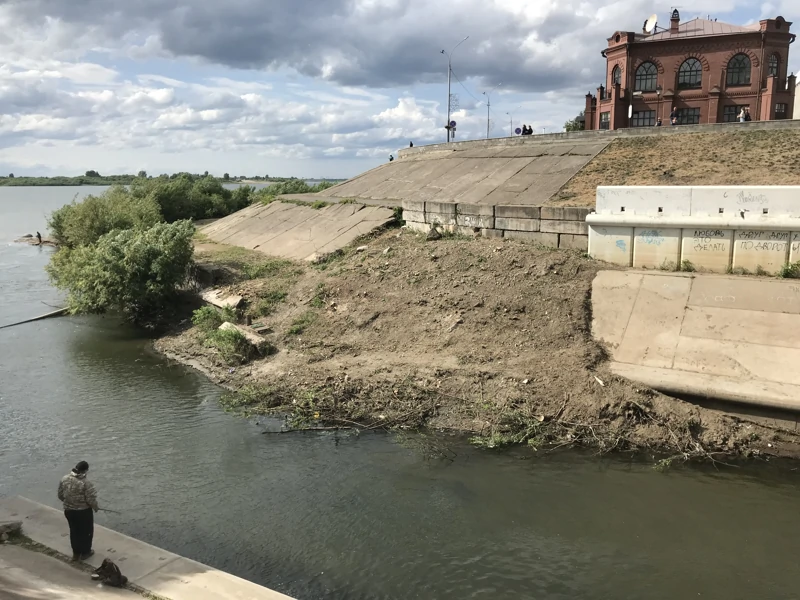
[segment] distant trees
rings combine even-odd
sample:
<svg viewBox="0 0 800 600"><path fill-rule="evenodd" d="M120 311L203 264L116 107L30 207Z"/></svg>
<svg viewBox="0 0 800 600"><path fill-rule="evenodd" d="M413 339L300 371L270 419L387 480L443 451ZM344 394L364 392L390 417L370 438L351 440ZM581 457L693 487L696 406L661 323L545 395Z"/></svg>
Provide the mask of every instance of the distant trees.
<svg viewBox="0 0 800 600"><path fill-rule="evenodd" d="M230 179L230 175L228 173L224 173L223 178L224 181L229 181Z"/></svg>
<svg viewBox="0 0 800 600"><path fill-rule="evenodd" d="M584 123L583 119L584 115L584 111L581 111L577 117L573 119L568 121L564 123L564 128L566 132L571 132L580 131L584 129Z"/></svg>
<svg viewBox="0 0 800 600"><path fill-rule="evenodd" d="M102 176L97 171L93 170L88 170L90 171L86 171L85 176L88 177L96 177L98 178Z"/></svg>
<svg viewBox="0 0 800 600"><path fill-rule="evenodd" d="M12 173L11 172L8 176L8 178L12 179L14 178L14 174Z"/></svg>
<svg viewBox="0 0 800 600"><path fill-rule="evenodd" d="M144 170L140 170L137 175L137 177L142 178L147 178L147 172Z"/></svg>

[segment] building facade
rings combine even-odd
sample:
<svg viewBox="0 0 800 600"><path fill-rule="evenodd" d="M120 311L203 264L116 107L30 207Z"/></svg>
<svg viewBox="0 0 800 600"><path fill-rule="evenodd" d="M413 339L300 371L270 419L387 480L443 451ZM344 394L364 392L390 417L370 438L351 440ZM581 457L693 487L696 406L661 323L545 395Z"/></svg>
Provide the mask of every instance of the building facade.
<svg viewBox="0 0 800 600"><path fill-rule="evenodd" d="M742 108L747 108L753 120L792 119L794 114L796 77L787 72L789 49L796 36L790 32L791 23L780 17L744 26L731 25L704 19L695 19L681 24L677 8L671 15L669 28L648 33L618 32L608 39L608 46L602 53L607 60L606 79L596 93L586 95L585 129L613 129L655 126L660 118L664 126L669 126L671 111L676 110L679 124L703 124L737 121Z"/></svg>

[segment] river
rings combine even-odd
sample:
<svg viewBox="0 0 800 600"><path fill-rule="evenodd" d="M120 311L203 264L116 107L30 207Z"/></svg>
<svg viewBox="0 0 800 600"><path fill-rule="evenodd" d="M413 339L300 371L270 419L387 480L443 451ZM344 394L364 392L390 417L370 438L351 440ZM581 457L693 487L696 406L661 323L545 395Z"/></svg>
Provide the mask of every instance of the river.
<svg viewBox="0 0 800 600"><path fill-rule="evenodd" d="M374 434L357 437L325 433L263 435L258 425L225 413L216 405L221 391L191 370L171 365L150 351L148 342L112 318L66 317L0 330L0 495L23 495L58 508L55 491L58 479L80 460L87 459L104 504L122 514L100 513L98 523L305 600L318 599L551 599L797 598L800 546L800 480L793 464L760 464L739 469L681 468L658 474L646 460L602 459L574 452L532 455L528 450L500 453L477 451L455 438L446 442L455 454L453 461L428 459L389 436ZM61 301L42 271L51 250L9 243L17 236L45 229L44 215L88 188L0 188L0 325L47 312Z"/></svg>

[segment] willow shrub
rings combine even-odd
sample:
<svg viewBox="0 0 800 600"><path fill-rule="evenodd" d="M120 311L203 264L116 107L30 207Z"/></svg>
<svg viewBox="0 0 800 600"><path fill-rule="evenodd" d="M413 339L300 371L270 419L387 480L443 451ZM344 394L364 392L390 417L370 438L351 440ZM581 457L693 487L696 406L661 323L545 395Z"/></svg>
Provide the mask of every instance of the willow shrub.
<svg viewBox="0 0 800 600"><path fill-rule="evenodd" d="M68 293L68 306L71 312L97 314L108 312L117 312L136 325L151 328L164 324L173 314L179 292L189 278L192 264L194 227L190 221L185 220L172 223L158 223L147 229L116 229L101 236L95 243L74 247L63 247L53 255L47 271L54 285Z"/></svg>

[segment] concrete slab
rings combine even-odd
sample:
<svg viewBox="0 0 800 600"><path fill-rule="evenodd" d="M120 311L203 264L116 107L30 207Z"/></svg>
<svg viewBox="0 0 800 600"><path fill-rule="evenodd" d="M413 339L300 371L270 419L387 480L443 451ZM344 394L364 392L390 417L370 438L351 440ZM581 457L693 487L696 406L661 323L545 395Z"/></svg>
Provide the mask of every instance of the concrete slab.
<svg viewBox="0 0 800 600"><path fill-rule="evenodd" d="M800 283L715 275L601 271L593 283L593 336L609 346L618 373L662 391L773 407L800 411L800 351Z"/></svg>
<svg viewBox="0 0 800 600"><path fill-rule="evenodd" d="M800 349L800 315L749 310L734 310L717 307L703 307L687 306L680 335L689 338L701 338L714 340L740 342L764 346Z"/></svg>
<svg viewBox="0 0 800 600"><path fill-rule="evenodd" d="M90 575L75 568L55 558L17 546L0 544L0 598L7 600L83 600L106 599L141 599L140 595L132 591L106 586L91 580Z"/></svg>
<svg viewBox="0 0 800 600"><path fill-rule="evenodd" d="M706 271L723 273L727 271L731 258L733 238L733 231L716 229L682 229L681 261L688 261Z"/></svg>
<svg viewBox="0 0 800 600"><path fill-rule="evenodd" d="M105 557L111 558L132 583L141 586L153 593L175 600L192 600L208 598L216 598L244 600L292 600L287 596L187 559L95 524L94 546L97 553L86 562L97 568ZM0 519L13 518L23 521L23 533L35 541L66 555L71 555L68 536L68 528L62 512L20 497L13 497L0 500Z"/></svg>
<svg viewBox="0 0 800 600"><path fill-rule="evenodd" d="M800 281L759 279L736 277L719 277L710 276L695 278L689 301L689 306L726 308L766 312L800 314Z"/></svg>
<svg viewBox="0 0 800 600"><path fill-rule="evenodd" d="M589 225L589 254L597 260L624 266L631 266L633 258L633 227L612 227Z"/></svg>
<svg viewBox="0 0 800 600"><path fill-rule="evenodd" d="M344 204L335 204L318 209L278 202L273 203L256 211L245 209L247 217L243 219L240 213L236 213L200 230L213 241L259 251L269 255L300 260L312 260L319 252L328 252L344 247L358 237L392 221L395 216L391 209L354 203ZM230 223L222 223L230 219Z"/></svg>
<svg viewBox="0 0 800 600"><path fill-rule="evenodd" d="M692 279L681 277L643 277L623 338L614 354L615 361L664 368L671 368L679 339L684 312L691 288Z"/></svg>
<svg viewBox="0 0 800 600"><path fill-rule="evenodd" d="M484 203L497 203L485 197L497 190L498 198L509 204L542 204L554 194L576 173L608 145L608 141L586 140L574 140L559 142L531 139L512 142L481 141L467 144L454 144L445 148L404 154L402 159L384 164L357 177L323 191L320 196L363 199L426 200L434 199L451 202ZM502 166L513 163L517 167L502 171ZM530 169L520 174L521 168L531 164Z"/></svg>
<svg viewBox="0 0 800 600"><path fill-rule="evenodd" d="M593 303L592 324L592 333L595 338L614 348L618 347L624 337L643 278L643 274L623 271L599 271L593 283L593 296L599 300Z"/></svg>
<svg viewBox="0 0 800 600"><path fill-rule="evenodd" d="M800 349L755 344L722 340L680 337L674 354L673 369L711 374L737 379L752 380L763 380L796 385L800 385L800 371L797 367L800 363Z"/></svg>
<svg viewBox="0 0 800 600"><path fill-rule="evenodd" d="M639 268L660 268L673 269L678 266L680 251L681 229L653 228L638 228L634 228L633 250L633 266Z"/></svg>
<svg viewBox="0 0 800 600"><path fill-rule="evenodd" d="M640 383L653 389L674 395L716 399L732 403L791 411L795 412L799 409L800 386L755 380L750 381L714 375L663 368L659 368L612 362L609 368L617 375Z"/></svg>

